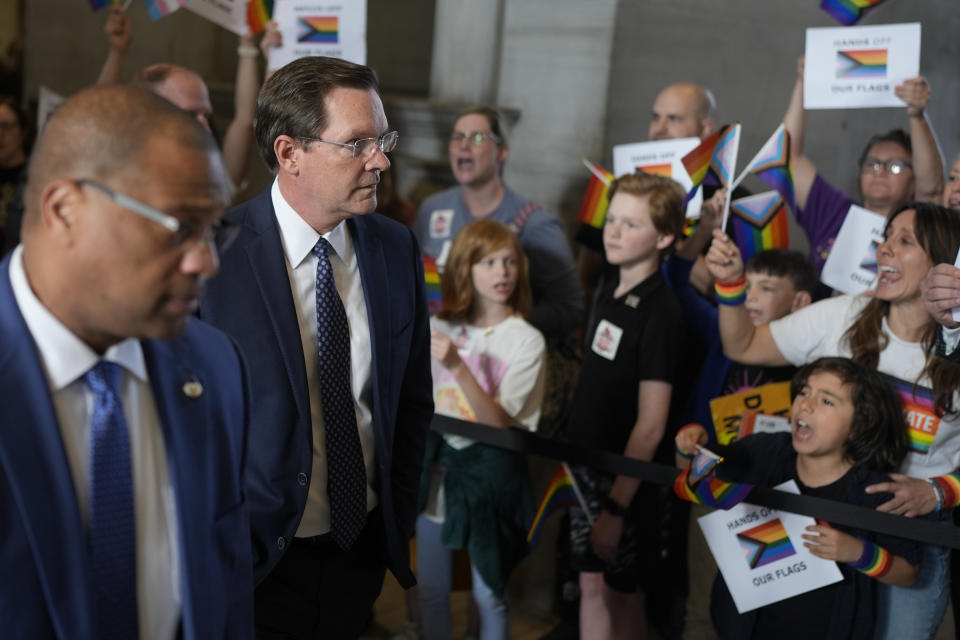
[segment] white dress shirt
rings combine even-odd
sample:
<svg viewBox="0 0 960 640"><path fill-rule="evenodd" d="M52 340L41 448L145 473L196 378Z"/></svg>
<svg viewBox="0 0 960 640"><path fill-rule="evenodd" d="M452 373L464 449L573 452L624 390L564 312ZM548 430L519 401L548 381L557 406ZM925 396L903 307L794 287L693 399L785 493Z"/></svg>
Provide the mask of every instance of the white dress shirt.
<svg viewBox="0 0 960 640"><path fill-rule="evenodd" d="M94 406L94 396L82 376L101 359L117 363L122 369L120 388L124 412L129 431L135 504L137 595L140 638L171 639L176 636L181 613L181 596L176 504L170 480L164 441L140 343L134 339L128 339L109 348L101 358L65 326L40 302L29 285L22 261L22 245L14 250L10 265L10 280L16 301L39 352L51 395L82 518L86 527L88 518L89 484L90 422Z"/></svg>
<svg viewBox="0 0 960 640"><path fill-rule="evenodd" d="M320 236L283 198L278 182L274 181L271 194L286 259L286 265L295 304L306 369L312 423L313 451L311 477L305 510L295 535L301 538L330 532L330 512L327 491L327 470L322 406L317 359L316 279L318 258L312 251ZM358 264L352 241L345 222L323 236L331 245L335 254L329 255L337 290L345 309L350 335L351 388L366 474L368 512L377 505L378 499L373 487L375 470L375 443L372 420L371 346L369 323Z"/></svg>

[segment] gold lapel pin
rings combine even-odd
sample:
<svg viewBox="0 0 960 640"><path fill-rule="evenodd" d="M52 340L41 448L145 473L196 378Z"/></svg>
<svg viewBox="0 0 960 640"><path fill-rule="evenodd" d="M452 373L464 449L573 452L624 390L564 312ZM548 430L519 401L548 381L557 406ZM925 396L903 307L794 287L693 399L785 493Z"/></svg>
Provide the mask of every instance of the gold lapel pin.
<svg viewBox="0 0 960 640"><path fill-rule="evenodd" d="M203 386L198 380L189 380L183 384L182 389L183 393L189 398L194 399L199 398L203 393Z"/></svg>

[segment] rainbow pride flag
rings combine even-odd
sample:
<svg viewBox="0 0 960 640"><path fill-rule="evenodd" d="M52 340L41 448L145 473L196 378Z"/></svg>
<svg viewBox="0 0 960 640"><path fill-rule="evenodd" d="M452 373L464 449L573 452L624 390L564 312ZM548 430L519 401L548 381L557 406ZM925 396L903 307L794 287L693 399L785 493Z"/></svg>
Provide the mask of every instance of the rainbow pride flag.
<svg viewBox="0 0 960 640"><path fill-rule="evenodd" d="M733 179L732 173L735 167L739 143L741 126L739 122L731 125L724 125L705 139L695 148L681 159L695 187L703 183L710 185L727 187Z"/></svg>
<svg viewBox="0 0 960 640"><path fill-rule="evenodd" d="M316 17L301 17L297 18L298 32L297 42L308 43L336 44L339 40L339 18L336 16L320 16Z"/></svg>
<svg viewBox="0 0 960 640"><path fill-rule="evenodd" d="M737 534L737 539L745 553L748 564L751 570L796 554L795 550L783 525L779 518L775 518L770 521Z"/></svg>
<svg viewBox="0 0 960 640"><path fill-rule="evenodd" d="M886 77L887 67L888 49L862 49L860 50L838 50L836 60L836 78L842 78Z"/></svg>
<svg viewBox="0 0 960 640"><path fill-rule="evenodd" d="M151 19L155 21L160 19L172 13L188 2L188 0L143 0Z"/></svg>
<svg viewBox="0 0 960 640"><path fill-rule="evenodd" d="M848 26L855 24L863 15L865 11L874 7L885 0L821 0L819 7L841 24Z"/></svg>
<svg viewBox="0 0 960 640"><path fill-rule="evenodd" d="M577 216L578 221L597 229L603 228L607 208L609 204L608 195L608 189L614 178L612 173L593 163L585 158L581 158L582 163L591 171L591 176Z"/></svg>
<svg viewBox="0 0 960 640"><path fill-rule="evenodd" d="M109 6L120 4L125 0L88 0L88 2L92 11L98 11Z"/></svg>
<svg viewBox="0 0 960 640"><path fill-rule="evenodd" d="M429 312L432 314L442 310L443 305L440 276L435 258L426 255L422 255L427 298Z"/></svg>
<svg viewBox="0 0 960 640"><path fill-rule="evenodd" d="M682 499L715 508L719 508L727 510L743 501L754 487L753 484L724 482L716 478L713 473L718 463L722 462L723 458L703 447L699 447L697 455L692 459L687 469L678 475L674 483L674 493Z"/></svg>
<svg viewBox="0 0 960 640"><path fill-rule="evenodd" d="M745 262L754 254L762 250L789 247L789 228L787 208L783 198L774 190L732 201L730 205L732 214L731 221L734 236Z"/></svg>
<svg viewBox="0 0 960 640"><path fill-rule="evenodd" d="M257 34L261 32L265 29L267 23L272 19L274 0L249 0L247 7L247 21L251 34Z"/></svg>
<svg viewBox="0 0 960 640"><path fill-rule="evenodd" d="M586 514L589 522L593 521L592 515L568 466L565 462L561 462L552 477L539 506L527 536L527 541L531 546L535 546L539 537L544 522L548 516L562 508L572 506L580 506Z"/></svg>
<svg viewBox="0 0 960 640"><path fill-rule="evenodd" d="M748 175L752 173L769 186L778 192L792 211L796 211L796 201L792 167L791 162L791 143L789 134L786 129L785 124L781 123L755 156L746 166L733 184L734 189Z"/></svg>

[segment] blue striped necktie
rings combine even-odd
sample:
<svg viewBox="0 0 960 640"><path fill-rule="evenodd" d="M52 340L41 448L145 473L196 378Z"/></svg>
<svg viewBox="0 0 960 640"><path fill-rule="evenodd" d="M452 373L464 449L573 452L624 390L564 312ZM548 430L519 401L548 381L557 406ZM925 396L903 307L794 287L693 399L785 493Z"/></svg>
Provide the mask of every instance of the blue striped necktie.
<svg viewBox="0 0 960 640"><path fill-rule="evenodd" d="M332 246L322 236L312 250L318 257L316 284L316 298L318 369L326 444L327 487L331 516L331 531L334 541L344 550L349 550L364 527L366 515L366 476L352 393L349 326L344 308L336 287L329 256Z"/></svg>
<svg viewBox="0 0 960 640"><path fill-rule="evenodd" d="M138 634L135 515L132 468L129 435L119 389L121 369L116 363L100 361L83 376L95 397L90 429L88 545L95 607L102 639L135 639Z"/></svg>

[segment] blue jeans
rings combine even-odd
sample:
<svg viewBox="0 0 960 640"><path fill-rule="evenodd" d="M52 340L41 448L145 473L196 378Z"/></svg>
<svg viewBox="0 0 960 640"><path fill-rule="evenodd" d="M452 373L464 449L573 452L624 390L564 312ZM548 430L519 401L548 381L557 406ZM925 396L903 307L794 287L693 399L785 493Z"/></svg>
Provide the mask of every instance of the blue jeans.
<svg viewBox="0 0 960 640"><path fill-rule="evenodd" d="M922 558L916 582L913 587L900 587L883 584L878 584L876 630L875 637L879 640L932 640L942 622L950 595L949 548L924 543L922 547ZM941 519L937 514L932 514L929 519Z"/></svg>
<svg viewBox="0 0 960 640"><path fill-rule="evenodd" d="M450 608L450 595L452 583L452 550L445 547L442 541L442 526L420 515L416 523L418 589L420 602L422 631L426 640L450 640L452 635L452 618ZM480 615L480 640L506 640L508 636L508 615L505 601L496 597L483 581L476 568L472 566L472 581L473 597L477 604Z"/></svg>

